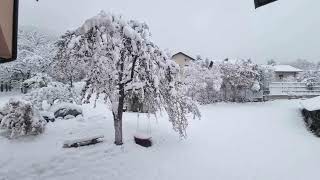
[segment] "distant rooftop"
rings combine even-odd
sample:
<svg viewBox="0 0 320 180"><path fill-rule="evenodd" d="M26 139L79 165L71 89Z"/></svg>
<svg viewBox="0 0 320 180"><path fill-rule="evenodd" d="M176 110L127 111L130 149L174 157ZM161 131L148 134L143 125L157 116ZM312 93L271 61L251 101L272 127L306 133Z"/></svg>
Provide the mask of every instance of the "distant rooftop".
<svg viewBox="0 0 320 180"><path fill-rule="evenodd" d="M180 54L185 56L193 60L194 60L196 59L182 52L179 52L175 54L171 57L173 58L178 55Z"/></svg>
<svg viewBox="0 0 320 180"><path fill-rule="evenodd" d="M274 65L276 66L272 66L274 67L274 71L277 72L301 72L304 70L299 69L289 65Z"/></svg>

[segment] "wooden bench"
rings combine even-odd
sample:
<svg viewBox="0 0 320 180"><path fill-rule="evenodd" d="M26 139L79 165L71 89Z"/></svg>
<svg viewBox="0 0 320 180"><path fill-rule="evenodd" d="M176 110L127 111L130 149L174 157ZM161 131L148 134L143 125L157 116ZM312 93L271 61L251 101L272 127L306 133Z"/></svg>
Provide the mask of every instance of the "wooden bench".
<svg viewBox="0 0 320 180"><path fill-rule="evenodd" d="M72 140L68 140L63 143L63 148L76 148L81 146L85 146L92 145L102 142L103 142L103 140L104 136L102 135L98 136L95 136L87 138L78 139Z"/></svg>

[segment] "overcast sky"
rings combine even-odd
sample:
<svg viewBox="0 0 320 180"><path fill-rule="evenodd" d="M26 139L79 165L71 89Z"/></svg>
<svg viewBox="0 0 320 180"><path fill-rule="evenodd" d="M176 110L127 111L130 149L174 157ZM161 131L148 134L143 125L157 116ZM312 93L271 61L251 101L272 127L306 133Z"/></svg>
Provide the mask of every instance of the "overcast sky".
<svg viewBox="0 0 320 180"><path fill-rule="evenodd" d="M283 62L300 58L316 61L320 61L320 1L316 0L280 0L267 6L254 10L254 0L111 0L40 0L40 3L33 0L20 0L20 25L31 25L47 29L61 34L67 30L76 28L82 25L85 20L97 14L102 10L124 15L127 18L140 20L148 23L152 32L154 41L163 49L169 48L173 52L182 51L194 56L198 54L214 59L231 58L251 58L255 61L261 63L271 58L278 60Z"/></svg>

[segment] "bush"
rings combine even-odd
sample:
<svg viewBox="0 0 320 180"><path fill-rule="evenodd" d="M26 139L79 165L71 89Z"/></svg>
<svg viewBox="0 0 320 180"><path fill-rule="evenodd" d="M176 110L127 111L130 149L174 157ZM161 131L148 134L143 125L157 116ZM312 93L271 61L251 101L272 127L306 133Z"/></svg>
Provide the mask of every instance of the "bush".
<svg viewBox="0 0 320 180"><path fill-rule="evenodd" d="M301 111L304 118L305 123L308 129L317 136L320 137L320 112L319 110L315 111L309 111L305 109L304 109Z"/></svg>
<svg viewBox="0 0 320 180"><path fill-rule="evenodd" d="M40 73L37 74L31 78L26 80L23 82L23 86L26 88L33 88L31 89L38 88L47 87L50 82L52 82L52 78L46 74Z"/></svg>
<svg viewBox="0 0 320 180"><path fill-rule="evenodd" d="M50 110L54 113L54 117L57 118L62 117L60 118L65 118L67 116L71 117L69 116L77 117L78 115L82 115L82 111L81 107L75 104L67 103L63 103L56 105Z"/></svg>
<svg viewBox="0 0 320 180"><path fill-rule="evenodd" d="M11 99L5 106L4 108L0 109L0 128L3 129L8 130L10 133L10 138L14 138L19 136L32 135L37 135L43 133L43 132L45 128L46 122L37 110L35 110L30 102L23 101L19 100Z"/></svg>
<svg viewBox="0 0 320 180"><path fill-rule="evenodd" d="M76 102L74 103L79 103L80 99L80 92L77 92L73 89L69 87L69 86L62 83L56 82L50 82L47 87L39 88L40 89L35 89L26 95L26 100L31 101L34 106L38 109L41 110L46 109L42 107L44 102L45 102L49 104L51 106L58 102L64 102L71 103Z"/></svg>

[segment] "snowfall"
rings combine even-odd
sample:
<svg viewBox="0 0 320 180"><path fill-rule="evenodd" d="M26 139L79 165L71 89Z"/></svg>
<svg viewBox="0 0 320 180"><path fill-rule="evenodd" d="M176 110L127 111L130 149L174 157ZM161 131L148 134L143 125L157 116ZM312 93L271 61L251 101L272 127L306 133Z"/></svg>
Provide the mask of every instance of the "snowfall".
<svg viewBox="0 0 320 180"><path fill-rule="evenodd" d="M53 123L49 123L44 134L10 140L0 133L0 180L88 180L165 180L169 179L176 180L295 180L318 179L320 156L320 140L306 130L304 123L299 111L301 107L300 100L279 100L260 103L235 104L231 103L220 103L212 105L201 106L202 117L200 120L190 117L190 122L187 139L182 139L173 131L165 113L149 119L145 114L125 113L124 120L124 145L120 147L113 144L114 133L112 116L106 105L99 103L95 109L92 104L83 106L84 117L66 120L59 120ZM88 137L97 135L104 135L104 142L95 145L68 149L62 147L64 141ZM138 132L147 131L151 134L154 144L151 148L144 148L135 144L133 140L133 135ZM1 93L0 98L0 108L12 97L21 98L21 94L9 94Z"/></svg>

